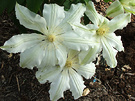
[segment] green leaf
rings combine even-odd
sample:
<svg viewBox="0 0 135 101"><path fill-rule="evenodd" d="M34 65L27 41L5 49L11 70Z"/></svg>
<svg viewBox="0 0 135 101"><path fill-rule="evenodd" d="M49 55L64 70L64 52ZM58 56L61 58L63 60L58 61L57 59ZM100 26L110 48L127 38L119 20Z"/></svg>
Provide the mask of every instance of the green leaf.
<svg viewBox="0 0 135 101"><path fill-rule="evenodd" d="M28 8L29 9L34 12L37 13L40 9L41 4L45 1L43 0L26 0L26 4Z"/></svg>
<svg viewBox="0 0 135 101"><path fill-rule="evenodd" d="M82 3L86 3L92 0L65 0L64 4L63 2L64 8L65 10L69 10L69 9L72 3L73 4Z"/></svg>
<svg viewBox="0 0 135 101"><path fill-rule="evenodd" d="M92 0L81 0L81 3L85 3L86 4L90 1Z"/></svg>
<svg viewBox="0 0 135 101"><path fill-rule="evenodd" d="M51 3L55 3L59 5L63 5L66 0L51 0Z"/></svg>
<svg viewBox="0 0 135 101"><path fill-rule="evenodd" d="M13 12L14 7L15 9L15 4L17 1L20 5L21 4L26 0L1 0L0 5L0 15L6 8L9 14L12 10Z"/></svg>
<svg viewBox="0 0 135 101"><path fill-rule="evenodd" d="M66 11L69 10L69 9L71 5L71 4L70 0L65 0L64 5L63 3L64 7L64 8Z"/></svg>
<svg viewBox="0 0 135 101"><path fill-rule="evenodd" d="M71 2L75 4L80 3L81 0L70 0Z"/></svg>
<svg viewBox="0 0 135 101"><path fill-rule="evenodd" d="M86 15L85 13L83 18L84 22L82 22L86 25L89 24L90 20L89 19Z"/></svg>
<svg viewBox="0 0 135 101"><path fill-rule="evenodd" d="M1 0L0 5L0 14L4 11L7 6L8 3L7 0Z"/></svg>
<svg viewBox="0 0 135 101"><path fill-rule="evenodd" d="M27 29L22 25L20 24L19 20L17 20L15 16L12 16L12 20L17 27L19 29L20 33L27 33Z"/></svg>
<svg viewBox="0 0 135 101"><path fill-rule="evenodd" d="M9 14L15 7L16 0L8 0L7 3L8 1L7 8Z"/></svg>
<svg viewBox="0 0 135 101"><path fill-rule="evenodd" d="M25 0L16 0L16 2L20 4L24 3Z"/></svg>

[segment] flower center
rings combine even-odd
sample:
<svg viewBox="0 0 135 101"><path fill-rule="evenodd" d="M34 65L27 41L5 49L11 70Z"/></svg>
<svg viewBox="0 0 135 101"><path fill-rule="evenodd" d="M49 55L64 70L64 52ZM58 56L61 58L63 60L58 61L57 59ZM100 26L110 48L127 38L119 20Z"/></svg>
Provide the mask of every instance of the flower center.
<svg viewBox="0 0 135 101"><path fill-rule="evenodd" d="M50 42L54 42L56 38L55 35L49 35L48 38L49 43Z"/></svg>
<svg viewBox="0 0 135 101"><path fill-rule="evenodd" d="M72 61L67 60L65 66L66 67L72 67Z"/></svg>
<svg viewBox="0 0 135 101"><path fill-rule="evenodd" d="M98 36L99 34L101 36L105 34L109 31L109 29L104 27L99 28L96 32Z"/></svg>

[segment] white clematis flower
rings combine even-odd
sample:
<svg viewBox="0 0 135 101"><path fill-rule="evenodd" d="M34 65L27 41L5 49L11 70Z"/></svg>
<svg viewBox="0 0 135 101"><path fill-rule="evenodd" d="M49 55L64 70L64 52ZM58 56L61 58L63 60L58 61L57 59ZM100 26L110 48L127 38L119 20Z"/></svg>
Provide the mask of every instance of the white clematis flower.
<svg viewBox="0 0 135 101"><path fill-rule="evenodd" d="M60 98L63 97L63 92L69 89L72 93L75 99L80 98L78 97L82 96L83 90L85 87L84 82L82 76L86 78L87 79L91 78L94 75L96 67L95 68L95 64L91 63L84 65L80 65L78 55L79 52L71 50L70 51L68 54L68 57L66 61L66 63L62 70L61 69L59 66L50 67L46 68L46 66L43 70L43 68L38 68L40 69L36 72L36 76L38 80L41 83L45 83L48 79L51 83L52 81L51 85L49 93L50 93L50 98L52 101L56 101Z"/></svg>
<svg viewBox="0 0 135 101"><path fill-rule="evenodd" d="M85 36L89 36L89 40L95 40L96 43L98 43L97 45L87 51L85 51L81 52L80 56L82 59L82 64L88 63L94 60L97 54L103 50L103 56L107 62L107 64L111 67L115 67L117 65L116 56L117 51L123 51L124 49L123 45L122 44L121 38L120 36L116 36L114 32L115 31L118 29L121 29L127 25L130 21L131 14L122 14L116 17L110 21L106 18L97 13L94 7L93 1L92 3L91 1L87 4L86 8L86 12L85 13L88 17L94 24L89 24L86 26L84 26L78 23L70 23L75 31L79 34L85 37Z"/></svg>
<svg viewBox="0 0 135 101"><path fill-rule="evenodd" d="M135 16L135 0L117 0L115 1L107 8L106 13L107 15L106 16L114 17L125 12L133 13Z"/></svg>
<svg viewBox="0 0 135 101"><path fill-rule="evenodd" d="M17 19L19 20L21 24L27 28L31 29L36 30L42 33L42 34L33 33L31 34L26 34L16 35L12 37L12 38L5 42L4 46L0 47L2 49L7 51L11 53L14 53L21 52L20 57L20 66L22 67L26 67L31 69L35 66L40 66L38 65L46 66L50 65L51 66L56 66L54 65L58 63L62 68L64 66L66 61L67 55L67 50L65 49L69 48L77 50L88 50L89 46L92 42L83 38L82 38L74 32L68 22L80 22L80 18L83 14L86 9L81 3L80 3L76 5L71 5L71 9L65 13L64 8L55 4L45 4L44 6L43 13L43 17L30 11L30 10L25 7L22 6L17 3L15 8L16 14Z"/></svg>

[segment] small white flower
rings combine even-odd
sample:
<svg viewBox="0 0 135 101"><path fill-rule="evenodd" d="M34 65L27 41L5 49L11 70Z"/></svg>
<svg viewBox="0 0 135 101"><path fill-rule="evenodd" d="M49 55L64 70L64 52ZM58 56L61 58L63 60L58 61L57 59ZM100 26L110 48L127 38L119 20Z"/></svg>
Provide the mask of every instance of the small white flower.
<svg viewBox="0 0 135 101"><path fill-rule="evenodd" d="M135 16L135 0L117 0L115 1L107 8L106 12L107 16L114 17L125 12L133 13Z"/></svg>
<svg viewBox="0 0 135 101"><path fill-rule="evenodd" d="M107 62L107 63L110 67L114 67L118 64L117 63L115 55L116 57L117 50L119 51L123 51L124 49L123 45L122 44L121 38L120 36L116 36L114 32L115 31L118 29L121 29L127 25L130 21L130 19L131 15L126 13L127 14L122 14L116 17L110 21L106 18L97 13L94 7L94 6L93 2L90 1L86 6L86 11L85 13L88 17L94 24L89 24L85 26L82 25L78 23L70 23L75 31L79 34L85 37L89 38L89 40L95 40L96 43L98 43L97 45L87 51L83 51L80 55L80 57L84 60L81 60L83 64L91 62L94 58L95 59L97 53L101 52L102 49L103 55L103 56Z"/></svg>
<svg viewBox="0 0 135 101"><path fill-rule="evenodd" d="M39 69L36 74L36 76L38 80L40 83L45 83L48 79L51 83L52 81L51 85L49 93L50 93L50 98L52 101L56 101L60 98L63 97L63 92L69 89L70 89L71 92L75 99L79 98L83 94L83 90L85 87L84 82L82 76L86 78L87 79L91 78L94 75L95 71L95 64L91 63L90 64L82 65L79 63L78 54L79 52L71 50L68 54L68 59L67 57L66 63L62 70L61 69L59 66L50 67L40 68Z"/></svg>
<svg viewBox="0 0 135 101"><path fill-rule="evenodd" d="M42 33L42 34L33 33L31 34L26 34L16 35L12 37L12 38L5 42L4 46L1 47L1 49L6 50L11 53L14 53L21 52L20 57L20 66L22 67L26 67L31 69L35 66L39 66L40 65L45 66L49 65L54 66L58 63L61 67L65 64L67 56L67 48L69 48L77 50L88 50L89 46L92 42L83 38L82 38L74 32L68 22L80 22L80 18L83 14L86 8L80 3L76 5L71 5L71 8L68 12L64 11L64 7L59 6L55 4L46 4L44 5L43 14L43 18L39 15L32 12L25 7L22 6L17 3L15 8L16 14L17 19L19 20L21 24L27 28L31 29L36 30Z"/></svg>

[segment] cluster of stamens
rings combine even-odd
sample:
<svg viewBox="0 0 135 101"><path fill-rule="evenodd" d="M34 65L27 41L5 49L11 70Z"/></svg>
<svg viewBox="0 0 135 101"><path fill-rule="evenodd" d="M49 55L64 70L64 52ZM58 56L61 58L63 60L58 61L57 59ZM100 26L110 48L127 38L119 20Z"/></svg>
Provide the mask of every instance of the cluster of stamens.
<svg viewBox="0 0 135 101"><path fill-rule="evenodd" d="M66 67L70 68L71 66L72 68L72 61L68 60L67 59L65 66Z"/></svg>
<svg viewBox="0 0 135 101"><path fill-rule="evenodd" d="M49 43L50 42L54 42L56 38L56 36L54 35L49 35L48 38Z"/></svg>
<svg viewBox="0 0 135 101"><path fill-rule="evenodd" d="M110 29L103 27L99 28L96 32L96 34L101 36L105 35L108 31Z"/></svg>

